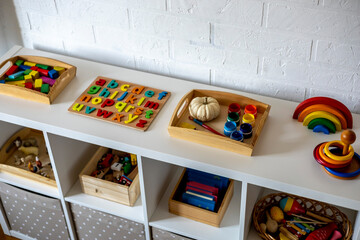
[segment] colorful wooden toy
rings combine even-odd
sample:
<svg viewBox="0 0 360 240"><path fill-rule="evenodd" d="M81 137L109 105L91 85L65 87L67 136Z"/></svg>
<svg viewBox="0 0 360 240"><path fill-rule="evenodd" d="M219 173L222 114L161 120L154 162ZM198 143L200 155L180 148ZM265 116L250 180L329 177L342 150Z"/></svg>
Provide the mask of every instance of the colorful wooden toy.
<svg viewBox="0 0 360 240"><path fill-rule="evenodd" d="M45 84L47 83L41 85L41 92L46 94L49 93L50 89L49 84Z"/></svg>
<svg viewBox="0 0 360 240"><path fill-rule="evenodd" d="M57 71L60 75L66 70L62 67L55 66L53 69Z"/></svg>
<svg viewBox="0 0 360 240"><path fill-rule="evenodd" d="M24 62L25 61L20 59L16 61L15 64L15 65L19 66L23 64Z"/></svg>
<svg viewBox="0 0 360 240"><path fill-rule="evenodd" d="M59 73L55 70L53 69L49 71L48 72L48 76L53 79L55 79L59 77Z"/></svg>
<svg viewBox="0 0 360 240"><path fill-rule="evenodd" d="M325 172L334 177L341 179L351 179L357 177L360 173L360 158L358 154L354 152L354 148L350 145L355 142L356 136L354 132L350 130L345 130L341 135L341 141L333 141L321 143L314 148L313 155L316 161L323 166Z"/></svg>
<svg viewBox="0 0 360 240"><path fill-rule="evenodd" d="M50 66L42 64L36 64L35 66L42 69L49 70L50 68ZM55 67L54 68L55 70Z"/></svg>
<svg viewBox="0 0 360 240"><path fill-rule="evenodd" d="M305 208L298 203L297 201L292 198L286 197L288 198L283 198L279 203L281 209L286 213L301 214L305 214Z"/></svg>
<svg viewBox="0 0 360 240"><path fill-rule="evenodd" d="M334 231L335 230L338 228L336 224L334 223L330 223L324 227L321 228L316 230L309 234L306 240L328 240Z"/></svg>
<svg viewBox="0 0 360 240"><path fill-rule="evenodd" d="M42 79L35 79L34 86L35 89L40 91L42 86Z"/></svg>
<svg viewBox="0 0 360 240"><path fill-rule="evenodd" d="M322 132L326 133L328 132L332 133L334 129L330 129L331 123L323 124L322 128L315 128L317 122L310 122L314 120L320 118L326 119L331 122L336 126L336 130L339 131L342 129L353 128L353 121L351 113L345 105L338 101L334 99L326 97L314 97L306 100L300 103L296 108L293 114L293 119L298 119L299 122L303 122L303 125L307 126L311 123L311 127L307 127L310 129L315 129L316 132ZM328 131L324 130L324 126L325 127L329 128Z"/></svg>
<svg viewBox="0 0 360 240"><path fill-rule="evenodd" d="M32 67L37 65L36 64L36 63L31 62L27 61L26 62L25 60L24 65Z"/></svg>
<svg viewBox="0 0 360 240"><path fill-rule="evenodd" d="M13 74L18 70L18 66L16 65L12 65L9 69L5 74L8 76L12 75Z"/></svg>
<svg viewBox="0 0 360 240"><path fill-rule="evenodd" d="M13 75L8 76L8 78L13 79L14 79L23 75L24 71L18 71L18 72L11 74Z"/></svg>

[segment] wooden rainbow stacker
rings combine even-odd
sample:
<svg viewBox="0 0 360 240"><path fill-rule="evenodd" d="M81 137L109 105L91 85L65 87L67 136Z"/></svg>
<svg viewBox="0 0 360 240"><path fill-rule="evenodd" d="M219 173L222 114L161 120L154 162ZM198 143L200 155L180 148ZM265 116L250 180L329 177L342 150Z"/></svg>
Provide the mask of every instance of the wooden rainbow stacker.
<svg viewBox="0 0 360 240"><path fill-rule="evenodd" d="M137 129L145 132L164 105L172 93L162 90L148 87L132 83L99 76L89 86L78 98L67 111L90 117Z"/></svg>

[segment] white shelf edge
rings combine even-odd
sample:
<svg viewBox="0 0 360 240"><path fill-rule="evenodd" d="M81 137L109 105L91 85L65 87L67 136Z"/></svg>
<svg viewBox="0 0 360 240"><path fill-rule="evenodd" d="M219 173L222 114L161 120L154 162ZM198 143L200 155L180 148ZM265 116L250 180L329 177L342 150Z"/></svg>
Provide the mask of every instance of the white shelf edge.
<svg viewBox="0 0 360 240"><path fill-rule="evenodd" d="M241 183L235 181L234 188L234 193L230 203L219 228L202 223L183 217L172 214L168 212L168 200L180 176L182 171L177 171L160 201L158 206L150 220L148 225L188 237L197 239L210 240L223 239L225 235L227 239L239 239L240 227L239 229L240 211L240 195Z"/></svg>
<svg viewBox="0 0 360 240"><path fill-rule="evenodd" d="M39 183L35 181L23 178L10 174L2 172L0 172L0 181L17 187L37 193L54 198L59 199L60 199L60 196L57 188L55 187L47 186L43 184Z"/></svg>
<svg viewBox="0 0 360 240"><path fill-rule="evenodd" d="M93 196L83 193L81 187L79 179L65 196L65 201L83 206L99 211L103 212L120 217L125 218L139 223L144 224L144 218L142 202L140 195L133 206L128 206L97 197Z"/></svg>

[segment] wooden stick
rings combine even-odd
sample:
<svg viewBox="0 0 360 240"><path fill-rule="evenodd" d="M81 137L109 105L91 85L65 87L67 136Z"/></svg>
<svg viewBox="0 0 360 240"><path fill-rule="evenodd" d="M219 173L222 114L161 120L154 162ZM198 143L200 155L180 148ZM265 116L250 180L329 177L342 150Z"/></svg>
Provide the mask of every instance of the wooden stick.
<svg viewBox="0 0 360 240"><path fill-rule="evenodd" d="M314 222L318 222L320 224L326 224L326 222L319 222L314 219L310 218L295 214L290 214L293 216L295 216L309 221Z"/></svg>
<svg viewBox="0 0 360 240"><path fill-rule="evenodd" d="M285 222L292 223L303 223L318 224L328 224L323 222L309 221L303 221L289 220L291 221L287 221Z"/></svg>

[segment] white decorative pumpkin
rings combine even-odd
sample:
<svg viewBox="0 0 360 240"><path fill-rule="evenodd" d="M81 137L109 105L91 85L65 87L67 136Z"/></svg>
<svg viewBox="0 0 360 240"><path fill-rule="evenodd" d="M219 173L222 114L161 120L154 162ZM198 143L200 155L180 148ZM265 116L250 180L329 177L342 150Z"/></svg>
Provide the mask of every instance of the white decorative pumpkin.
<svg viewBox="0 0 360 240"><path fill-rule="evenodd" d="M218 102L215 98L211 97L196 97L190 102L189 109L190 114L192 117L202 121L210 121L214 119L219 116L220 112L220 106Z"/></svg>

